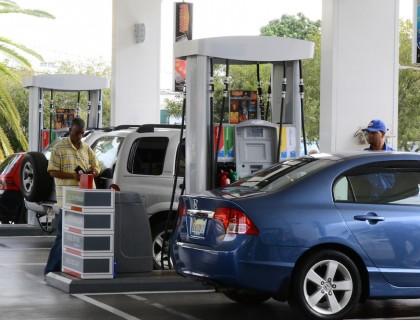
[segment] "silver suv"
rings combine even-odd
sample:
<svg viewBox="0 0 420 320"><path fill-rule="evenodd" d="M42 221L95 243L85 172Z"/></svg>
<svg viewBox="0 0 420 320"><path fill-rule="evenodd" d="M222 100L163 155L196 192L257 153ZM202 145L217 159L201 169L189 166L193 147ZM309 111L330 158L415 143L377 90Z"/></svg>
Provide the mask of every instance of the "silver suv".
<svg viewBox="0 0 420 320"><path fill-rule="evenodd" d="M168 256L166 251L163 247L166 223L168 218L173 187L175 171L176 157L180 139L180 126L152 125L143 125L139 126L115 130L103 134L94 141L91 145L101 165L101 174L96 180L97 188L108 188L112 185L122 191L137 192L143 199L149 218L152 234L154 265L156 269L162 268L161 260L164 268L168 268ZM35 211L39 214L46 214L50 211L54 212L55 202L55 195L51 191L46 201L30 202L26 201L27 208ZM176 191L172 214L169 225L172 226L174 222L185 169L185 150L181 146L180 155L179 181ZM44 175L49 176L45 168L43 169ZM165 235L170 238L171 229Z"/></svg>

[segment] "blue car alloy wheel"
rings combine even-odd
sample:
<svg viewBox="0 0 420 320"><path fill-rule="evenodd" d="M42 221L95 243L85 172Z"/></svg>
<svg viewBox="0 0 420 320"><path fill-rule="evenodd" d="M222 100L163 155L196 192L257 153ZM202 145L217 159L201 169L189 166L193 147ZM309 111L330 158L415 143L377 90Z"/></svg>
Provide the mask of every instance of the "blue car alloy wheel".
<svg viewBox="0 0 420 320"><path fill-rule="evenodd" d="M344 254L338 251L332 250L326 250L319 252L315 252L306 257L303 261L296 266L291 282L289 302L292 308L297 312L311 319L341 319L350 312L359 301L361 294L361 281L358 268L352 260Z"/></svg>

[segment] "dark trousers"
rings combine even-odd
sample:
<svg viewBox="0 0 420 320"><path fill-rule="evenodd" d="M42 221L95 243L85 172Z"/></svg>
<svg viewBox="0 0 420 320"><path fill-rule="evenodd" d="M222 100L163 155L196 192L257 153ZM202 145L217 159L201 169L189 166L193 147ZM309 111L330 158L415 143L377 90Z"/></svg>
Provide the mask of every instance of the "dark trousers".
<svg viewBox="0 0 420 320"><path fill-rule="evenodd" d="M54 242L51 248L48 259L47 264L44 269L44 275L48 274L50 272L61 272L62 260L62 211L60 208L60 212L58 216L57 225L57 234Z"/></svg>

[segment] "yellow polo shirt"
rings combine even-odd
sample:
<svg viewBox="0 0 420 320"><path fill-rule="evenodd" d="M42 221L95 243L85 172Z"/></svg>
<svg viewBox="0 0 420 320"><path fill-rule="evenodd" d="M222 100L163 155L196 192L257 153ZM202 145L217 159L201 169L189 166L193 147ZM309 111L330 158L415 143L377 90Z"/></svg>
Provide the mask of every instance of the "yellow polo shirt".
<svg viewBox="0 0 420 320"><path fill-rule="evenodd" d="M93 151L86 143L82 141L79 150L72 143L69 137L56 144L52 151L48 165L47 171L49 172L55 170L70 173L75 173L75 169L78 165L85 170L89 169L90 167L98 169L99 165L95 155ZM78 181L74 179L64 179L54 178L55 182L57 202L58 205L61 209L63 206L63 186L79 186Z"/></svg>

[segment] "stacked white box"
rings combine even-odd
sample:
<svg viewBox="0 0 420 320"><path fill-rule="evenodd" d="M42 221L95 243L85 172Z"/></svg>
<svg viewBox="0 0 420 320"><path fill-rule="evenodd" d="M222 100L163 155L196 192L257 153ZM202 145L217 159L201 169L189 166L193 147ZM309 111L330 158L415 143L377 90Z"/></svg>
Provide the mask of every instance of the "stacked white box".
<svg viewBox="0 0 420 320"><path fill-rule="evenodd" d="M104 279L113 278L114 274L114 231L115 209L115 194L113 190L84 189L68 187L64 189L63 208L63 242L62 271L82 279Z"/></svg>

